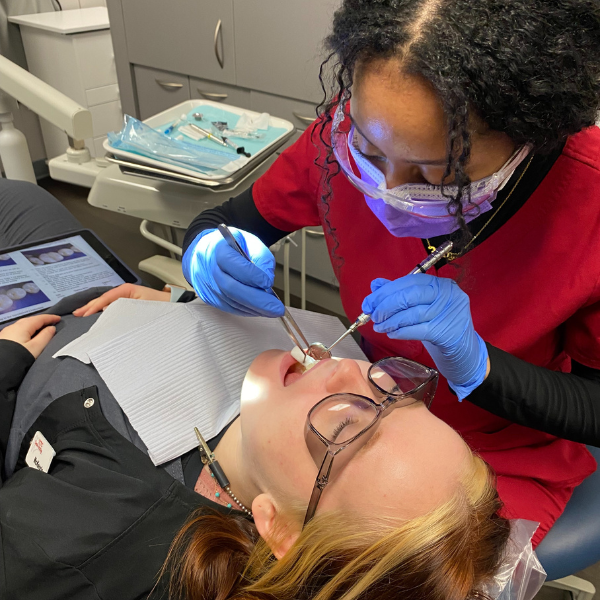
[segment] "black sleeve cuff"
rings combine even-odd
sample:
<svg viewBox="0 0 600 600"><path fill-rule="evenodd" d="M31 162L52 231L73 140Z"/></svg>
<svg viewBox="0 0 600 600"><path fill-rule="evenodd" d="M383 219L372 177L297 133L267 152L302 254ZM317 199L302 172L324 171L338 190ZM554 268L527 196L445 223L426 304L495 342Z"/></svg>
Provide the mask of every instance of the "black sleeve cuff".
<svg viewBox="0 0 600 600"><path fill-rule="evenodd" d="M19 386L29 369L33 364L35 360L33 356L25 347L18 343L10 340L0 340L0 389L6 392Z"/></svg>
<svg viewBox="0 0 600 600"><path fill-rule="evenodd" d="M482 384L467 397L468 401L496 415L516 423L573 441L600 447L600 383L568 373L555 372L526 362L487 343L491 368L489 375Z"/></svg>
<svg viewBox="0 0 600 600"><path fill-rule="evenodd" d="M198 234L208 229L215 229L221 223L244 230L257 236L266 246L270 246L290 233L277 229L265 220L256 207L252 193L253 185L239 195L224 202L221 206L203 211L191 223L184 237L183 250L184 254Z"/></svg>

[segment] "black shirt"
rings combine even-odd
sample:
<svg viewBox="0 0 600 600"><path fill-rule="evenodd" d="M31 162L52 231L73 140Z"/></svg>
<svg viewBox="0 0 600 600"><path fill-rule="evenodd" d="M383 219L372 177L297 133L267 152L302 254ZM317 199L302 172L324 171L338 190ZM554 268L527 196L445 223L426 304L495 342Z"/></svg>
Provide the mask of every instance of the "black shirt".
<svg viewBox="0 0 600 600"><path fill-rule="evenodd" d="M194 509L204 506L227 514L231 511L210 501L175 480L161 468L155 467L148 456L123 437L111 426L102 413L96 386L63 395L48 406L27 432L21 446L15 473L0 486L0 598L8 600L99 600L107 599L136 600L147 597L153 588L174 536ZM7 435L7 425L11 422L17 388L34 361L30 353L15 342L0 339L0 456L4 454ZM30 440L39 429L57 453L47 474L25 465L25 459ZM153 597L166 597L162 586ZM193 488L195 480L188 485Z"/></svg>

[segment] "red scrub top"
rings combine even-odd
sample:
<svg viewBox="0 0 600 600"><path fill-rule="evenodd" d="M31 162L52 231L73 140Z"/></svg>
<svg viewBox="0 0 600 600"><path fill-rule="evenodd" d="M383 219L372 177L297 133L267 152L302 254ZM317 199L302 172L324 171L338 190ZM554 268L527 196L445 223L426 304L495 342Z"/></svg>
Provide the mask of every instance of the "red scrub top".
<svg viewBox="0 0 600 600"><path fill-rule="evenodd" d="M485 341L530 363L553 370L569 372L571 358L584 365L600 370L600 129L592 126L569 139L562 153L535 192L509 221L465 256L429 273L456 280L469 296L474 327ZM340 284L341 299L348 318L353 321L361 312L362 301L370 292L370 282L377 277L395 279L407 273L427 256L421 239L393 237L369 209L364 198L341 173L331 179L333 194L327 209L320 200L324 191L323 170L313 164L317 155L326 156L325 146L315 147L311 140L312 126L298 139L253 186L253 198L262 216L275 227L290 232L306 226L323 225L330 255ZM458 431L472 448L486 460L498 475L497 487L508 518L523 518L541 522L533 543L538 544L564 509L575 487L597 467L585 446L506 421L466 401L460 403L441 376L431 411ZM386 335L375 333L370 323L360 329L370 361L396 354L435 367L422 342L390 340Z"/></svg>

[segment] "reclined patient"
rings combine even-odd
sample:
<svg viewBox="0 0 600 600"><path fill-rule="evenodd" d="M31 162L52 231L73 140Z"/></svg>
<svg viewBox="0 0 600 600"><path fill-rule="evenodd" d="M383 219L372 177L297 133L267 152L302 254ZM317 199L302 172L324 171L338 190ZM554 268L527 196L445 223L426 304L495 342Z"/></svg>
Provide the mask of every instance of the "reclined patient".
<svg viewBox="0 0 600 600"><path fill-rule="evenodd" d="M509 532L508 522L496 513L500 506L490 471L453 430L435 416L416 397L397 396L387 410L377 418L376 405L390 400L394 382L385 371L358 360L328 360L303 373L289 352L269 351L259 355L248 370L242 391L240 416L208 444L230 481L229 495L200 463L197 449L182 457L183 484L153 464L147 456L113 428L104 415L99 390L93 386L93 369L70 358L52 360L49 355L62 345L69 329L89 320L45 315L26 318L0 332L0 420L6 422L11 403L35 405L29 392L38 364L50 388L63 372L72 374L72 391L52 400L23 436L16 468L0 489L0 523L2 534L3 598L140 598L149 594L172 545L161 586L171 585L171 598L326 598L393 598L403 589L403 598L470 598L498 568ZM332 443L342 443L354 437L367 422L377 421L361 443L358 439L338 454L312 520L303 528L307 507L324 452L306 433L308 412L312 426ZM48 474L26 466L24 461L31 439L40 430L56 453ZM38 363L32 360L50 342ZM55 324L60 331L50 343ZM28 368L27 381L18 392Z"/></svg>
<svg viewBox="0 0 600 600"><path fill-rule="evenodd" d="M163 468L153 466L141 441L94 368L70 358L51 359L55 352L90 328L97 316L82 318L69 314L98 295L93 290L62 304L61 316L34 316L0 332L0 597L26 599L146 598L169 556L153 598L169 585L171 598L327 599L463 599L474 597L499 566L509 533L508 520L498 515L500 505L490 470L446 424L419 402L403 402L388 410L361 443L354 442L337 455L312 519L303 527L319 467L314 435L306 434L307 413L326 398L344 393L343 401L328 404L332 409L348 403L348 393L363 397L366 404L383 401L368 375L369 365L349 360L324 362L300 377L288 370L290 355L270 351L258 357L248 372L240 417L207 443L230 479L231 498L209 474L195 449ZM0 249L82 228L54 198L33 185L0 180ZM47 473L25 466L29 443L40 430L56 453ZM327 411L334 420L316 420L316 430L342 441L355 424L347 417L335 422L336 410ZM88 314L124 292L116 290L76 314ZM564 482L560 498L567 497L581 479ZM146 299L168 300L168 294L145 290ZM253 521L236 501L253 513Z"/></svg>

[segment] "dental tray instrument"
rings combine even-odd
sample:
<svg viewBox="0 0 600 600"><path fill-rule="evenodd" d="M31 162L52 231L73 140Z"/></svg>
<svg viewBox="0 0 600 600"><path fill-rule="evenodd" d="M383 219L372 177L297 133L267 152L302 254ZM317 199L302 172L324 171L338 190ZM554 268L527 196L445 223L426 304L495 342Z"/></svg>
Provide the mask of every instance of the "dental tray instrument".
<svg viewBox="0 0 600 600"><path fill-rule="evenodd" d="M204 134L207 138L216 143L220 145L225 147L229 147L229 146L226 142L221 139L220 139L209 131L195 124L191 124L194 129L199 131Z"/></svg>
<svg viewBox="0 0 600 600"><path fill-rule="evenodd" d="M310 347L303 333L286 306L285 313L280 319L286 331L293 342L302 352L306 358L306 349ZM220 224L217 228L229 246L249 261L252 262L250 258L239 244L229 229L225 224ZM280 299L273 289L269 287L266 291L272 294L277 298Z"/></svg>
<svg viewBox="0 0 600 600"><path fill-rule="evenodd" d="M361 326L367 323L371 318L369 314L362 313L350 327L328 348L320 342L316 342L308 346L308 355L315 360L321 360L332 356L331 351L333 347ZM433 252L410 272L409 275L421 273L424 273L450 252L453 246L452 241L447 241L442 244Z"/></svg>

